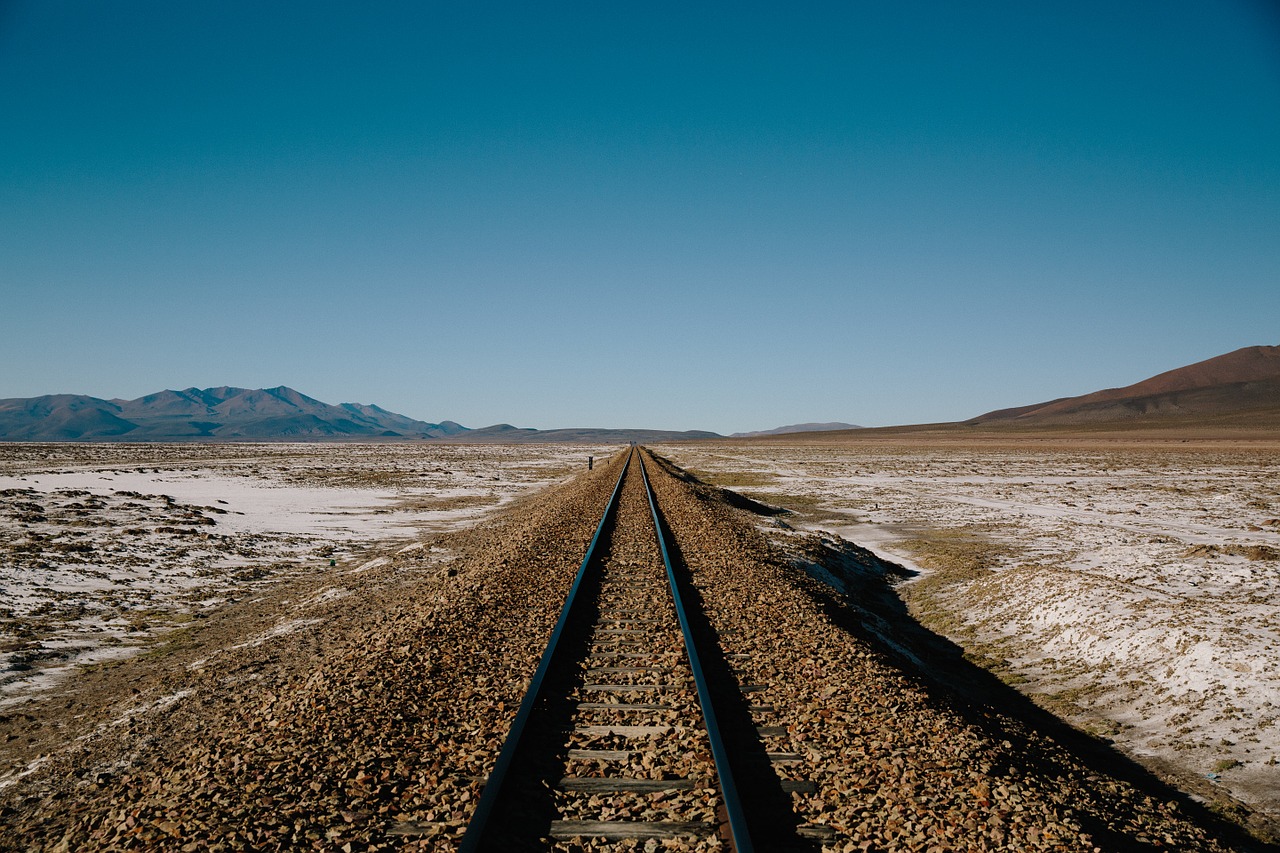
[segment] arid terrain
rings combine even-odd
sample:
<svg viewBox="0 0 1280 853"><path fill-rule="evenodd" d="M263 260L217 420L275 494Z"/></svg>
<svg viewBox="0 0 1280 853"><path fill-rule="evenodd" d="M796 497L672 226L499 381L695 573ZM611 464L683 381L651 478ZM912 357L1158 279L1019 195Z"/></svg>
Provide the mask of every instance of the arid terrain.
<svg viewBox="0 0 1280 853"><path fill-rule="evenodd" d="M171 630L224 605L249 597L264 585L295 577L320 576L333 564L348 567L374 545L419 548L422 536L466 526L519 495L575 473L600 446L553 445L516 449L504 446L370 445L79 445L0 444L0 708L21 702L83 666L138 653Z"/></svg>
<svg viewBox="0 0 1280 853"><path fill-rule="evenodd" d="M342 849L450 849L461 832L611 480L601 467L584 479L587 455L602 461L616 449L598 445L62 445L0 444L3 693L0 698L0 849L202 849L220 844L292 849L329 839ZM797 815L831 829L823 849L856 850L867 839L905 850L932 836L963 849L1124 849L1146 838L1158 849L1240 849L1192 799L1274 840L1278 803L1280 660L1280 463L1272 449L1217 443L823 443L809 439L674 444L659 450L703 479L768 506L705 487L697 500L668 484L673 529L709 597L743 602L717 611L728 644L741 644L750 682L770 684L796 778L819 780L816 796L796 796ZM1099 740L1054 730L1053 717L1015 707L1016 690ZM1123 768L1107 741L1155 773ZM1191 795L1180 804L1156 776ZM983 688L986 670L1005 683Z"/></svg>
<svg viewBox="0 0 1280 853"><path fill-rule="evenodd" d="M593 448L423 448L348 447L13 447L8 464L20 492L16 529L51 566L62 559L50 543L89 539L95 560L38 576L26 600L64 602L48 591L64 575L86 611L76 618L12 624L50 639L30 637L16 673L41 665L36 651L80 635L116 633L122 646L134 644L123 626L133 598L101 599L84 566L96 565L141 599L170 565L171 528L198 531L238 518L266 537L260 564L288 566L197 592L205 567L253 564L252 554L173 553L175 568L192 576L161 589L134 654L68 670L39 684L17 680L0 717L0 850L457 850L625 455L614 453L588 473L583 462ZM1071 731L913 624L885 580L904 573L834 534L803 533L783 515L652 459L661 511L745 701L770 752L760 772L795 782L789 805L817 851L1020 850L1063 851L1263 851L1268 828L1240 810L1254 838L1105 746ZM609 820L650 820L665 792L610 795ZM726 448L680 448L720 467L726 483L767 462ZM664 744L640 734L621 754L647 779ZM266 511L232 486L300 491ZM638 843L586 839L536 849L638 849ZM115 526L128 524L132 559L113 563ZM488 506L511 501L463 524L457 502ZM373 491L411 509L367 512ZM216 488L208 492L178 491L182 471ZM813 472L820 486L842 475L831 460ZM120 520L91 526L54 525L63 518ZM936 458L933 471L943 481L949 468ZM145 490L133 476L160 478ZM717 836L698 844L723 850Z"/></svg>
<svg viewBox="0 0 1280 853"><path fill-rule="evenodd" d="M776 540L796 536L785 527L819 531L863 545L917 573L895 588L920 623L963 647L967 658L984 666L1055 714L1104 739L1196 795L1211 800L1225 792L1280 818L1280 506L1280 459L1273 443L1087 440L969 442L951 436L942 441L818 441L667 445L661 451L705 478L760 501L794 510L783 526L763 525Z"/></svg>

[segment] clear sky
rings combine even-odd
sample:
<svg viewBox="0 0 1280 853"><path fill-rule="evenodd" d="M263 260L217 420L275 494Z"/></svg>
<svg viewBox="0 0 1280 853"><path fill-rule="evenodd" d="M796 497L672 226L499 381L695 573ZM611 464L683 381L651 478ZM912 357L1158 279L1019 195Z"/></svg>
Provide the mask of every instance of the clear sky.
<svg viewBox="0 0 1280 853"><path fill-rule="evenodd" d="M816 419L879 425L939 421L1123 384L1247 345L1280 343L1280 6L1272 0L753 3L228 2L0 0L0 398L67 392L130 398L165 388L288 385L327 402L371 402L428 421L740 431Z"/></svg>

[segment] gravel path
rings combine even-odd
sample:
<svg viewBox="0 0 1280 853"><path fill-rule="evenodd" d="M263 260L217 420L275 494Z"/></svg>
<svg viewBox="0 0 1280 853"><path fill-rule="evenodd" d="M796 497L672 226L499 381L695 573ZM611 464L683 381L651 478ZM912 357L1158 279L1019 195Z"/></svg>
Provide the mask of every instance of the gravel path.
<svg viewBox="0 0 1280 853"><path fill-rule="evenodd" d="M36 770L0 790L0 850L453 850L539 656L624 458L620 457L518 506L493 523L447 541L456 559L432 562L430 545L354 576L342 597L288 589L260 602L252 620L236 615L99 675L99 698L81 695L40 731L14 713L0 723L0 735L47 739L50 755ZM800 823L830 826L829 850L1238 850L1195 812L1068 750L1061 743L992 710L963 703L870 637L863 624L871 617L801 571L716 490L651 465L650 476L678 546L743 683L762 685L762 718L774 748L796 756L778 772L816 783L813 792L792 794ZM299 611L297 595L312 595Z"/></svg>

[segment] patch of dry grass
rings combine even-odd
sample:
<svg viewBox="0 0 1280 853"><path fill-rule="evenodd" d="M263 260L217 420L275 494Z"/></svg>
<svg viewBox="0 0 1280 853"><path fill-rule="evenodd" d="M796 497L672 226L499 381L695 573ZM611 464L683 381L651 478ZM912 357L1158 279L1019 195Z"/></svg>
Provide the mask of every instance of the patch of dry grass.
<svg viewBox="0 0 1280 853"><path fill-rule="evenodd" d="M437 497L417 497L399 502L395 507L400 510L413 511L428 511L432 512L471 508L496 504L499 500L499 495L492 493L486 494L474 494Z"/></svg>
<svg viewBox="0 0 1280 853"><path fill-rule="evenodd" d="M972 526L925 531L903 541L899 544L913 553L920 565L935 571L917 585L936 584L947 585L981 578L990 570L1008 561L1017 551L1011 546L993 541L982 528Z"/></svg>

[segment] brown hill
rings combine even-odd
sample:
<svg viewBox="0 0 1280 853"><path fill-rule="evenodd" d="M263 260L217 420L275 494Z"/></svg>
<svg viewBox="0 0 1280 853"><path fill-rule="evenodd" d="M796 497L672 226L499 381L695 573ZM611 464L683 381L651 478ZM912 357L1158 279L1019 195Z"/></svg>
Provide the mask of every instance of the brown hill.
<svg viewBox="0 0 1280 853"><path fill-rule="evenodd" d="M1102 443L1201 443L1207 446L1239 442L1280 446L1280 346L1253 346L1164 373L1126 387L994 411L966 421L737 438L730 440L787 444L871 444L896 443L925 446L981 445L1029 442L1038 446Z"/></svg>
<svg viewBox="0 0 1280 853"><path fill-rule="evenodd" d="M989 412L965 422L969 425L1084 425L1133 420L1165 420L1217 418L1238 415L1252 421L1271 418L1280 426L1280 346L1253 346L1160 374L1127 387L1107 389L1082 396L1062 398L1044 403Z"/></svg>

